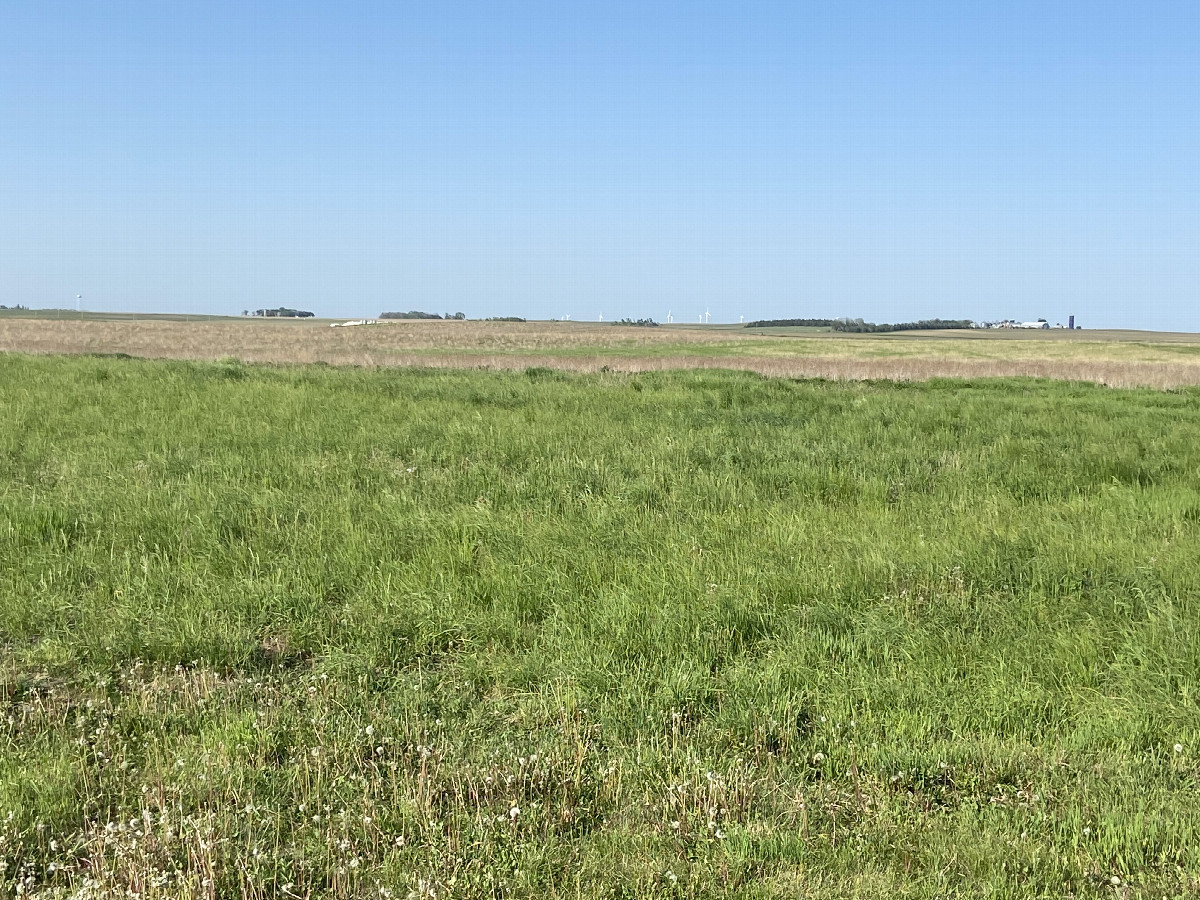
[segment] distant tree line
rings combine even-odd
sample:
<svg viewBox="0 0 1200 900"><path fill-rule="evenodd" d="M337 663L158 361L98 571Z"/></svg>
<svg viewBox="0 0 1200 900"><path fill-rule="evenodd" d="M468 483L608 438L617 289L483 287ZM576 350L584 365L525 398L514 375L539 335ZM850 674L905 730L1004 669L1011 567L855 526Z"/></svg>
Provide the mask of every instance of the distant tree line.
<svg viewBox="0 0 1200 900"><path fill-rule="evenodd" d="M411 319L434 320L466 320L465 314L461 312L453 313L447 313L443 316L438 314L413 310L406 312L384 312L380 314L379 319Z"/></svg>
<svg viewBox="0 0 1200 900"><path fill-rule="evenodd" d="M973 327L973 320L957 320L933 319L891 324L885 323L869 323L859 319L843 319L793 319L763 320L747 323L745 327L826 327L838 332L855 333L882 333L898 331L926 330L965 329Z"/></svg>
<svg viewBox="0 0 1200 900"><path fill-rule="evenodd" d="M644 318L635 320L628 318L623 319L610 323L619 326L654 327L658 327L659 323L650 318Z"/></svg>
<svg viewBox="0 0 1200 900"><path fill-rule="evenodd" d="M854 320L843 320L833 326L835 331L854 333L878 333L899 331L926 330L968 329L974 326L972 320L956 320L934 319L892 324L885 324L867 323L860 319Z"/></svg>
<svg viewBox="0 0 1200 900"><path fill-rule="evenodd" d="M254 311L252 315L258 317L290 317L299 318L314 317L314 312L282 307L272 309L259 309Z"/></svg>
<svg viewBox="0 0 1200 900"><path fill-rule="evenodd" d="M15 310L28 310L28 307L20 304L10 307L0 304L0 310L6 310L10 309Z"/></svg>
<svg viewBox="0 0 1200 900"><path fill-rule="evenodd" d="M832 327L840 320L826 319L798 319L759 320L746 323L744 327Z"/></svg>
<svg viewBox="0 0 1200 900"><path fill-rule="evenodd" d="M524 317L512 316L495 316L493 317L488 317L483 321L498 322L514 322L523 323L527 321Z"/></svg>

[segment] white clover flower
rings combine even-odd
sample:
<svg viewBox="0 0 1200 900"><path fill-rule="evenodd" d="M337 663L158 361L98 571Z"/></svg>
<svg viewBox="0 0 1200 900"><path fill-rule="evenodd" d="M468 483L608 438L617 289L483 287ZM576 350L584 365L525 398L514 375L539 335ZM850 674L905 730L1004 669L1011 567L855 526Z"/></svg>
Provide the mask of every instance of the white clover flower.
<svg viewBox="0 0 1200 900"><path fill-rule="evenodd" d="M510 820L514 821L520 816L521 812L520 808L514 804L510 809L509 814Z"/></svg>
<svg viewBox="0 0 1200 900"><path fill-rule="evenodd" d="M1175 753L1179 754L1183 752L1183 745L1180 743L1176 743L1173 748Z"/></svg>

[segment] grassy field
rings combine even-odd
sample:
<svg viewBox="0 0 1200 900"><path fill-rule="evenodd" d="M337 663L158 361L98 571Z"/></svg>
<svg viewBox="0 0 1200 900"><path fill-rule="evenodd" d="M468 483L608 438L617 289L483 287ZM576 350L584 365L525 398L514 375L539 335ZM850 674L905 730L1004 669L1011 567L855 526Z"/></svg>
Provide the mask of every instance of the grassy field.
<svg viewBox="0 0 1200 900"><path fill-rule="evenodd" d="M584 374L247 366L240 363L0 355L0 896L189 898L272 897L914 897L1189 897L1200 891L1200 392L1129 390L1025 379L926 383L793 381L725 371Z"/></svg>
<svg viewBox="0 0 1200 900"><path fill-rule="evenodd" d="M337 365L466 368L519 371L531 366L583 372L613 371L634 372L673 369L735 369L792 378L924 380L939 377L973 378L1025 376L1094 382L1118 387L1141 386L1168 388L1200 384L1200 335L1140 332L1056 331L959 331L853 335L813 332L807 329L745 329L735 325L677 325L655 328L621 327L600 323L544 322L399 321L348 328L329 328L329 321L213 318L181 321L180 317L124 317L96 314L60 319L25 311L0 311L0 352L53 353L123 353L139 357L219 360L228 356L246 362L282 364L324 362Z"/></svg>

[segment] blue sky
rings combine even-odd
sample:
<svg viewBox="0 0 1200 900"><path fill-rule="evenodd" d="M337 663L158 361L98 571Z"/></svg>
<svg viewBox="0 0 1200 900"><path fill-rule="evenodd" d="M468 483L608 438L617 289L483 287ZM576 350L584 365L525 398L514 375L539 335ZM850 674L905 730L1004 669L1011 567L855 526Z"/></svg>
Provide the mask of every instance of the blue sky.
<svg viewBox="0 0 1200 900"><path fill-rule="evenodd" d="M383 310L463 311L470 316L694 318L708 308L714 320L841 315L882 322L930 317L1078 319L1084 326L1200 330L1200 6L1194 3L755 3L462 3L48 2L0 2L0 303L85 308L223 313L283 304L334 316L376 315Z"/></svg>

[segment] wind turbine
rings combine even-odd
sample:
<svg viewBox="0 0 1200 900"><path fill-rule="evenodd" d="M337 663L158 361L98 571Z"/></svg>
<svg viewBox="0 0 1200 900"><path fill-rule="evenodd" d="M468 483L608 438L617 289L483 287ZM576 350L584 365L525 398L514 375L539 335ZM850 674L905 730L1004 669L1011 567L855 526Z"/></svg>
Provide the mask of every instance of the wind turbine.
<svg viewBox="0 0 1200 900"><path fill-rule="evenodd" d="M710 314L707 306L704 315L704 324L709 324L709 320Z"/></svg>
<svg viewBox="0 0 1200 900"><path fill-rule="evenodd" d="M673 321L671 312L669 309L666 318L666 323L669 324Z"/></svg>

